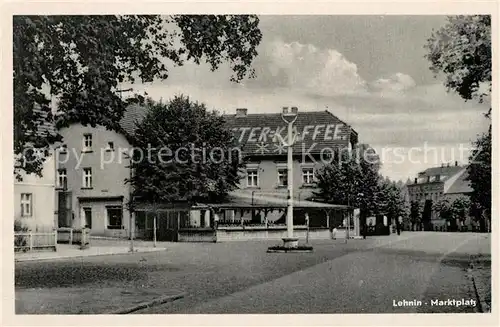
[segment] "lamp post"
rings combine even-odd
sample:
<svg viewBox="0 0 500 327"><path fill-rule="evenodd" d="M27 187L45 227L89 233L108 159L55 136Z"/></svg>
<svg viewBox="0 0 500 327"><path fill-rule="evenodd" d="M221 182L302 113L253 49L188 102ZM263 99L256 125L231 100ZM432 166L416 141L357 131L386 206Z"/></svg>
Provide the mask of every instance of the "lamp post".
<svg viewBox="0 0 500 327"><path fill-rule="evenodd" d="M286 143L284 144L287 148L287 219L287 237L283 239L285 247L291 248L298 247L298 238L293 238L293 146L294 142L293 131L293 124L296 120L298 115L298 109L292 106L291 111L288 111L288 107L284 107L281 116L284 122L288 124L288 138Z"/></svg>
<svg viewBox="0 0 500 327"><path fill-rule="evenodd" d="M366 220L364 204L364 195L361 191L359 194L358 192L358 196L360 211L361 228L363 235L363 239L366 239L367 228L366 225Z"/></svg>

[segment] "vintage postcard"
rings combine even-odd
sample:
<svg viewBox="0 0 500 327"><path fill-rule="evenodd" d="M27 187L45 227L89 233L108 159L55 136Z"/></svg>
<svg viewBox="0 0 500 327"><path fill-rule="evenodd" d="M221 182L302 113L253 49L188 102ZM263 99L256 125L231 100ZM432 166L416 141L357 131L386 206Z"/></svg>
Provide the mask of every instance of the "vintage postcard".
<svg viewBox="0 0 500 327"><path fill-rule="evenodd" d="M96 3L4 4L3 27L4 131L2 137L3 174L3 317L5 325L271 325L409 325L484 325L498 323L492 275L498 219L498 145L495 138L498 118L496 43L498 35L498 4L367 3L222 4L198 3L102 4Z"/></svg>

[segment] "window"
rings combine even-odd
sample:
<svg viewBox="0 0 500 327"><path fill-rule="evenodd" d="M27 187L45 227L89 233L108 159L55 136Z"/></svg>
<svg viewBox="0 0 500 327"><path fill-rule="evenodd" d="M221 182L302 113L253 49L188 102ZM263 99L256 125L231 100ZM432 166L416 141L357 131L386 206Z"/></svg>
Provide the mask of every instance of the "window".
<svg viewBox="0 0 500 327"><path fill-rule="evenodd" d="M258 187L259 183L258 178L258 170L256 169L247 169L247 186L250 187Z"/></svg>
<svg viewBox="0 0 500 327"><path fill-rule="evenodd" d="M57 187L60 188L66 189L67 187L67 173L66 169L59 169L57 172Z"/></svg>
<svg viewBox="0 0 500 327"><path fill-rule="evenodd" d="M312 185L314 182L314 168L303 168L302 171L302 176L303 184L308 185Z"/></svg>
<svg viewBox="0 0 500 327"><path fill-rule="evenodd" d="M109 206L111 207L107 207L107 214L108 224L107 228L110 229L123 229L122 222L122 207L120 206Z"/></svg>
<svg viewBox="0 0 500 327"><path fill-rule="evenodd" d="M106 151L114 151L114 142L108 142L107 146Z"/></svg>
<svg viewBox="0 0 500 327"><path fill-rule="evenodd" d="M85 188L92 188L92 172L91 168L84 168L83 171L83 176L82 187Z"/></svg>
<svg viewBox="0 0 500 327"><path fill-rule="evenodd" d="M90 152L92 149L92 134L84 134L83 143L83 147L82 151L85 152Z"/></svg>
<svg viewBox="0 0 500 327"><path fill-rule="evenodd" d="M282 186L287 186L287 169L278 169L278 186L284 187Z"/></svg>
<svg viewBox="0 0 500 327"><path fill-rule="evenodd" d="M22 193L21 196L21 216L23 217L32 216L32 194L30 193Z"/></svg>

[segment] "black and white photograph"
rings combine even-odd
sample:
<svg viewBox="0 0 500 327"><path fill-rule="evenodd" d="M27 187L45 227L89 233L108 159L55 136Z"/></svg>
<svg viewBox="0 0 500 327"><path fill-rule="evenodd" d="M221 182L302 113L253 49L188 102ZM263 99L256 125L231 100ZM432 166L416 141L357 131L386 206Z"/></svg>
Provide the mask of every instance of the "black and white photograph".
<svg viewBox="0 0 500 327"><path fill-rule="evenodd" d="M494 17L490 14L298 14L224 13L123 14L14 14L10 16L9 43L2 48L12 54L12 89L8 89L12 104L1 111L12 111L12 138L2 141L2 153L12 153L13 164L4 165L12 181L3 188L14 195L4 202L4 222L12 235L3 251L14 254L3 262L12 266L14 315L160 315L168 326L168 319L177 315L273 314L452 314L457 321L471 313L479 317L492 314L492 243L498 211L493 203L499 185L492 186L492 136L496 121L492 65Z"/></svg>

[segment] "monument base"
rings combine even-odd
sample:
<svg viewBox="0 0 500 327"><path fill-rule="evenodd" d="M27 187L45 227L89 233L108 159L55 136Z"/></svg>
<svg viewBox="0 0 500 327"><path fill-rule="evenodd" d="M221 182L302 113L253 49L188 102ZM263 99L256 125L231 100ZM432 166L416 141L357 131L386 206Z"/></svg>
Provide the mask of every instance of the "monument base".
<svg viewBox="0 0 500 327"><path fill-rule="evenodd" d="M298 238L283 238L283 245L269 247L267 251L269 253L284 253L295 252L293 253L300 252L311 252L313 251L313 247L308 245L303 245L299 246L298 242Z"/></svg>
<svg viewBox="0 0 500 327"><path fill-rule="evenodd" d="M282 239L283 241L283 246L288 249L298 248L298 238L290 238L286 237Z"/></svg>

